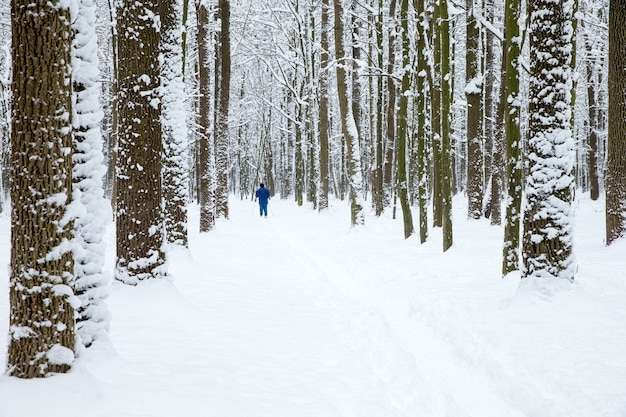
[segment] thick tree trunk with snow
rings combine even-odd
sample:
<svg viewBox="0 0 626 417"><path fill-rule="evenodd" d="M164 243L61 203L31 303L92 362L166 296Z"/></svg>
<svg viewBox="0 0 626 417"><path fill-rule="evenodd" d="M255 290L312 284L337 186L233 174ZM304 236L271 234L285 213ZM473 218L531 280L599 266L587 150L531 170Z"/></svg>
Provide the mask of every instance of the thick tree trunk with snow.
<svg viewBox="0 0 626 417"><path fill-rule="evenodd" d="M74 237L77 245L74 250L75 266L75 291L81 302L80 307L77 312L77 332L83 345L89 346L98 341L108 341L110 315L104 301L109 291L109 276L103 271L105 244L103 240L106 226L111 217L111 209L109 203L105 200L102 180L105 173L104 158L102 150L103 140L100 124L102 113L99 104L100 88L98 64L96 26L96 7L93 0L80 0L77 18L73 23L74 35L72 64L75 101L73 123L74 128L73 181L74 204L82 206L75 220Z"/></svg>
<svg viewBox="0 0 626 417"><path fill-rule="evenodd" d="M607 162L607 171L605 179L606 197L606 239L607 245L624 235L626 231L626 33L623 26L626 19L626 2L615 0L611 0L609 14L609 120Z"/></svg>
<svg viewBox="0 0 626 417"><path fill-rule="evenodd" d="M117 189L116 224L117 246L116 279L129 284L137 284L140 280L164 276L163 223L161 174L163 147L161 117L159 55L159 34L157 25L159 1L151 0L140 3L128 0L120 0L117 5L119 40L119 134L117 166Z"/></svg>
<svg viewBox="0 0 626 417"><path fill-rule="evenodd" d="M529 26L530 47L529 123L527 148L528 172L526 183L526 201L524 213L523 256L524 265L522 277L555 277L574 280L575 264L572 248L573 193L575 180L573 174L574 158L574 142L571 127L572 46L573 32L573 1L533 0Z"/></svg>
<svg viewBox="0 0 626 417"><path fill-rule="evenodd" d="M161 25L161 49L163 56L161 67L161 82L162 86L163 114L162 121L164 142L163 173L164 219L166 238L168 243L187 246L188 241L187 224L188 178L187 132L184 99L185 90L182 71L183 51L181 46L182 32L182 5L180 0L162 0L160 9Z"/></svg>
<svg viewBox="0 0 626 417"><path fill-rule="evenodd" d="M362 191L362 180L359 141L358 132L354 120L348 95L348 83L347 81L349 73L345 68L350 64L346 59L344 43L344 35L343 8L341 4L341 0L334 0L335 44L335 51L338 63L336 69L338 101L339 103L343 135L346 142L348 165L349 194L351 205L351 224L354 225L364 224L363 204L359 195Z"/></svg>
<svg viewBox="0 0 626 417"><path fill-rule="evenodd" d="M12 74L12 121L11 138L12 154L11 221L10 320L7 374L23 378L44 377L52 373L65 372L69 370L74 358L75 337L74 310L80 305L73 293L74 279L74 263L71 244L73 224L69 207L72 196L72 162L71 29L69 2L53 1L12 0Z"/></svg>

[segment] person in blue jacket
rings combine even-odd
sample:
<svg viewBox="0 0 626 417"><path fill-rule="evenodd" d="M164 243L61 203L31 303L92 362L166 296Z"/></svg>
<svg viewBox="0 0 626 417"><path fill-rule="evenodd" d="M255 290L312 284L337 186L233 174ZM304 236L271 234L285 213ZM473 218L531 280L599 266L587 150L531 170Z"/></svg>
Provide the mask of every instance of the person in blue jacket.
<svg viewBox="0 0 626 417"><path fill-rule="evenodd" d="M260 183L260 188L256 191L255 198L255 202L257 198L259 203L260 209L260 215L267 217L267 210L268 202L270 198L270 194L269 190L265 188L263 183Z"/></svg>

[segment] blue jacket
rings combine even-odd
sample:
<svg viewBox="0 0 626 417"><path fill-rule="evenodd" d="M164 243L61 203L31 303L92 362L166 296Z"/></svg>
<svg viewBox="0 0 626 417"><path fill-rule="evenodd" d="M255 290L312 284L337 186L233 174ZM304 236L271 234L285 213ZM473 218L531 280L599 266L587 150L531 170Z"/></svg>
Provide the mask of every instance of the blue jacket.
<svg viewBox="0 0 626 417"><path fill-rule="evenodd" d="M270 197L270 193L268 189L264 187L262 187L257 190L255 195L259 200L259 204L265 205L267 204Z"/></svg>

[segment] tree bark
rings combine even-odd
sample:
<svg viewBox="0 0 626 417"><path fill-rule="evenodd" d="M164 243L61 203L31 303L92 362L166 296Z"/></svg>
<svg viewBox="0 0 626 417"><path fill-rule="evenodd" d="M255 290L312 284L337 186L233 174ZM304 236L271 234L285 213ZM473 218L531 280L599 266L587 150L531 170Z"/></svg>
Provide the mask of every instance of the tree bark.
<svg viewBox="0 0 626 417"><path fill-rule="evenodd" d="M50 374L69 371L74 358L75 335L74 310L78 306L73 292L74 278L74 261L71 250L73 222L69 219L68 206L72 198L72 119L71 46L72 34L69 8L65 2L53 1L12 0L12 47L12 113L11 146L12 152L11 223L10 319L7 374L23 378L45 377Z"/></svg>
<svg viewBox="0 0 626 417"><path fill-rule="evenodd" d="M197 28L198 55L199 67L198 71L199 97L198 119L197 119L199 143L199 189L200 219L199 228L200 232L207 232L213 229L215 225L214 173L214 149L210 121L212 97L211 90L211 74L210 55L211 36L208 30L210 23L209 9L205 1L200 0L196 4Z"/></svg>
<svg viewBox="0 0 626 417"><path fill-rule="evenodd" d="M402 89L399 102L398 122L397 179L398 197L399 195L403 215L404 235L405 239L411 236L414 232L411 208L409 203L408 190L407 169L406 165L407 131L408 94L410 93L410 81L411 77L409 53L410 46L408 26L408 12L409 4L408 0L401 0L400 15L400 21L402 29L402 66L403 70L402 83Z"/></svg>
<svg viewBox="0 0 626 417"><path fill-rule="evenodd" d="M320 45L321 49L320 54L319 89L319 153L320 181L321 189L319 195L319 211L328 209L329 187L329 122L328 95L329 83L328 79L329 73L329 43L328 39L329 29L329 17L328 17L330 6L329 0L322 0L320 39Z"/></svg>
<svg viewBox="0 0 626 417"><path fill-rule="evenodd" d="M349 192L351 207L351 224L354 226L364 224L364 220L363 205L359 196L362 191L362 181L359 144L359 139L350 104L350 99L348 95L348 84L347 79L349 72L345 68L349 64L346 59L344 43L344 39L343 8L341 4L341 0L334 0L335 44L335 50L338 63L336 69L337 89L342 125L342 129L346 144L348 170Z"/></svg>
<svg viewBox="0 0 626 417"><path fill-rule="evenodd" d="M608 246L619 238L624 236L626 229L626 33L623 29L623 25L626 20L626 5L623 1L611 0L609 10L609 118L607 158L607 168L605 180L606 196L606 241Z"/></svg>
<svg viewBox="0 0 626 417"><path fill-rule="evenodd" d="M229 113L230 81L231 77L230 38L230 0L218 0L218 16L221 24L216 51L220 55L216 60L217 66L215 72L217 91L215 109L215 155L216 177L215 197L216 203L216 216L228 218L229 214L228 197L228 161L229 127L228 121Z"/></svg>
<svg viewBox="0 0 626 417"><path fill-rule="evenodd" d="M483 191L483 164L482 127L482 74L480 74L480 29L475 14L475 0L466 0L467 31L466 54L466 87L465 91L467 103L467 181L468 219L479 219L482 215Z"/></svg>
<svg viewBox="0 0 626 417"><path fill-rule="evenodd" d="M519 94L519 63L521 40L519 22L521 4L519 0L505 0L505 26L507 54L506 67L505 94L506 94L504 115L505 119L505 163L507 186L507 193L506 206L502 272L504 276L511 272L519 269L520 232L521 216L522 186L522 159L520 133L521 104Z"/></svg>
<svg viewBox="0 0 626 417"><path fill-rule="evenodd" d="M451 62L450 55L450 33L449 26L447 0L440 0L441 34L441 109L441 171L442 217L443 251L447 251L453 245L452 212L452 170L451 139L451 121L452 91L450 78L452 77L450 69Z"/></svg>
<svg viewBox="0 0 626 417"><path fill-rule="evenodd" d="M162 190L161 175L163 147L161 117L161 104L158 89L160 82L159 59L159 33L153 18L146 19L146 15L157 17L159 4L158 0L151 0L140 3L128 0L121 0L118 4L118 31L127 35L119 39L119 136L117 166L117 220L116 224L117 246L116 279L129 284L135 284L144 279L164 276L163 231Z"/></svg>
<svg viewBox="0 0 626 417"><path fill-rule="evenodd" d="M575 181L573 170L575 159L571 122L572 54L571 50L573 37L573 0L558 2L550 0L533 0L529 26L530 44L529 123L528 127L527 156L529 172L526 179L526 200L524 213L523 262L522 278L543 278L554 277L574 280L575 266L572 247L573 212L572 204Z"/></svg>
<svg viewBox="0 0 626 417"><path fill-rule="evenodd" d="M185 88L181 63L184 59L183 50L180 44L183 32L182 23L182 6L179 0L161 0L160 5L161 31L162 35L161 48L163 59L161 66L161 76L163 108L163 116L162 120L164 141L163 182L164 206L165 213L164 221L167 243L188 246L187 220L188 188L188 166L186 117L182 94Z"/></svg>

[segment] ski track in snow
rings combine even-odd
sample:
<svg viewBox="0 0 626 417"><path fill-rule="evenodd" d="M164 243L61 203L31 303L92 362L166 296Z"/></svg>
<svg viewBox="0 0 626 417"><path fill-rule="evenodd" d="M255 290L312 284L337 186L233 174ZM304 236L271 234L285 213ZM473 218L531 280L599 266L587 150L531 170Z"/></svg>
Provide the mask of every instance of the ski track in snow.
<svg viewBox="0 0 626 417"><path fill-rule="evenodd" d="M526 288L516 276L499 279L500 235L498 229L479 223L456 222L456 244L448 254L441 254L441 237L432 229L429 243L418 248L417 238L402 241L401 220L367 218L365 227L349 228L349 208L338 201L323 214L272 198L269 218L259 218L257 204L231 198L231 220L219 220L214 232L197 234L198 208L191 209L190 250L175 249L170 255L170 279L146 282L134 288L115 283L108 303L113 315L110 344L98 344L83 353L70 374L31 382L0 376L0 417L60 416L121 417L271 417L622 417L626 415L626 361L623 354L626 284L625 262L598 243L592 227L581 226L580 282L563 288ZM8 264L8 241L0 243L0 263ZM8 315L8 296L0 297L0 313ZM113 237L108 235L110 269L113 264ZM614 274L604 280L588 279L595 274ZM0 219L3 235L9 228L7 219ZM7 334L7 319L2 319L0 334ZM0 353L0 362L6 362L6 347ZM4 273L0 287L7 293Z"/></svg>

